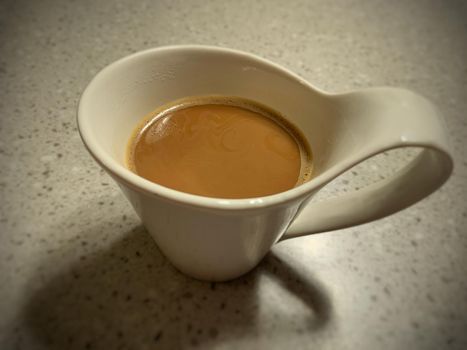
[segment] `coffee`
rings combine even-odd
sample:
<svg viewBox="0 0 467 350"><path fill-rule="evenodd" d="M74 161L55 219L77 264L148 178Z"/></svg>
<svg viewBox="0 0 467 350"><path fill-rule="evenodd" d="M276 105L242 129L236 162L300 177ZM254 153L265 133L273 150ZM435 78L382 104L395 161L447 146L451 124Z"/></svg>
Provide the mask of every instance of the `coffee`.
<svg viewBox="0 0 467 350"><path fill-rule="evenodd" d="M137 174L153 182L180 191L210 197L234 199L266 196L288 190L307 181L311 174L311 152L306 140L297 129L278 113L258 103L238 97L207 96L186 98L163 106L150 113L136 129L129 142L127 162L129 168Z"/></svg>

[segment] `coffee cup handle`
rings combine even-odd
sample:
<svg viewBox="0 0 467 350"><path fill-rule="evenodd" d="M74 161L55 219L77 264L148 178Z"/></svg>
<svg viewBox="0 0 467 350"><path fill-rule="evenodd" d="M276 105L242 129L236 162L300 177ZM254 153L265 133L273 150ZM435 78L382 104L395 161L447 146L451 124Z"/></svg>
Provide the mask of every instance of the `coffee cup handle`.
<svg viewBox="0 0 467 350"><path fill-rule="evenodd" d="M379 219L397 212L414 204L438 189L449 177L453 168L453 161L449 151L447 134L443 121L432 104L424 98L407 90L391 88L374 88L345 94L330 96L336 111L340 111L338 118L346 118L346 125L355 125L363 128L368 127L365 145L352 157L341 161L342 165L336 172L335 177L361 162L377 154L392 149L404 147L419 147L423 150L407 165L391 177L351 193L335 198L307 204L282 237L281 240L317 233L346 228Z"/></svg>

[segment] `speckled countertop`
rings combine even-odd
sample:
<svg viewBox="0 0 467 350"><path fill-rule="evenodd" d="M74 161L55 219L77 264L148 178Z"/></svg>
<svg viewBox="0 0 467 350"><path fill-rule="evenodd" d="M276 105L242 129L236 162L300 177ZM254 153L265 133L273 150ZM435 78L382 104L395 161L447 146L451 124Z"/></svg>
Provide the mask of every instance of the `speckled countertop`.
<svg viewBox="0 0 467 350"><path fill-rule="evenodd" d="M467 349L467 7L460 1L375 1L371 0L275 1L57 1L0 1L0 349L214 349ZM452 140L456 167L452 178L441 190L420 203L389 218L355 228L278 243L257 270L230 283L202 283L181 275L164 259L111 179L100 170L82 146L74 117L80 93L95 73L111 61L144 48L181 43L195 43L227 46L256 53L288 67L317 86L332 91L383 85L402 86L419 92L434 101L446 117ZM354 169L328 187L321 198L357 189L390 173L407 161L411 154L399 152L382 155Z"/></svg>

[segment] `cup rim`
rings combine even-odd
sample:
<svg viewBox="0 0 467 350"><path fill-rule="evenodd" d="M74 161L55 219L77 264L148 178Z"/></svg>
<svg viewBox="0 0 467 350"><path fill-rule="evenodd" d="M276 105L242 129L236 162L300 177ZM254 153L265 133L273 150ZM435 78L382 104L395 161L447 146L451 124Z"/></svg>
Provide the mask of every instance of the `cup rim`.
<svg viewBox="0 0 467 350"><path fill-rule="evenodd" d="M91 132L92 127L86 118L86 113L89 96L93 87L108 74L118 68L122 64L140 57L152 55L163 52L186 50L225 53L247 58L289 77L323 97L330 95L316 88L299 76L287 69L269 60L256 55L239 50L216 46L204 45L170 45L148 49L131 54L117 60L100 70L91 80L83 91L78 104L77 117L78 131L85 146L94 159L109 173L133 189L154 196L182 204L212 209L244 210L274 206L286 203L307 195L315 189L324 184L326 179L321 176L316 177L297 187L281 192L267 196L241 199L231 199L208 197L183 192L154 183L134 173L123 165L113 159L94 139Z"/></svg>

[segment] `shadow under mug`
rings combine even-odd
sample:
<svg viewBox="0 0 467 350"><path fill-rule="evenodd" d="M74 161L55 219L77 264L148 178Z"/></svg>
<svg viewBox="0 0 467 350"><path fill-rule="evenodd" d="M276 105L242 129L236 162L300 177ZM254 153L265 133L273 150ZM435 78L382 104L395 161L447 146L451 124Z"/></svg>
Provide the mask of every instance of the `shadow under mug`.
<svg viewBox="0 0 467 350"><path fill-rule="evenodd" d="M442 120L431 103L413 92L392 88L374 88L342 94L332 94L321 92L293 73L269 61L250 54L230 49L206 46L184 45L155 48L134 54L112 63L96 75L84 91L78 107L78 125L83 142L93 157L119 185L163 253L177 269L188 275L202 280L221 281L235 278L253 269L277 241L289 238L348 227L381 218L405 208L427 196L441 186L452 172L453 163L449 151L446 131ZM308 182L290 190L266 197L234 200L203 197L173 190L151 182L125 168L125 151L128 139L141 118L159 106L177 99L195 95L226 95L243 97L265 104L285 116L304 133L310 144L314 158L313 178ZM415 159L392 177L353 193L325 201L308 203L316 192L339 175L358 163L381 152L400 147L419 147L424 148Z"/></svg>

